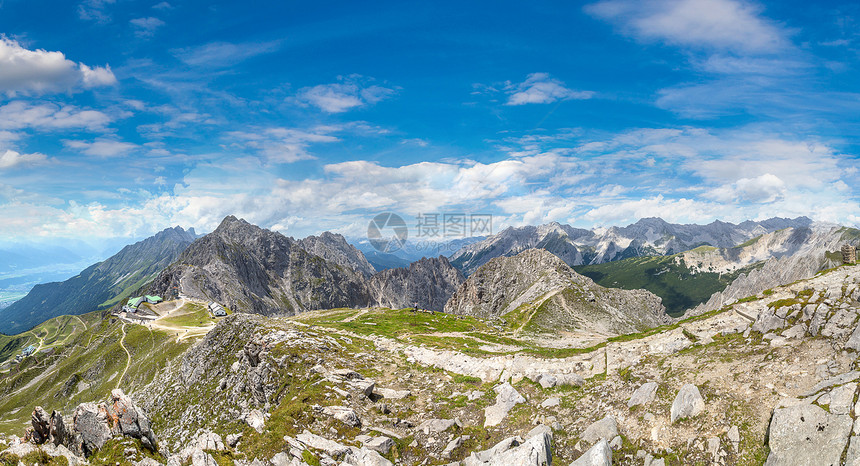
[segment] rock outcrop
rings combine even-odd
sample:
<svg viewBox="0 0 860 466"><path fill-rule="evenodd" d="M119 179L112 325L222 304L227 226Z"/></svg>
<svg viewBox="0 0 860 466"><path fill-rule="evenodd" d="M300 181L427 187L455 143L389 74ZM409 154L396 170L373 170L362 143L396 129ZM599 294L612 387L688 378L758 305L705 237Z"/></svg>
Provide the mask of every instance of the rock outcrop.
<svg viewBox="0 0 860 466"><path fill-rule="evenodd" d="M530 249L515 256L494 259L481 267L461 285L444 308L447 313L473 316L486 319L503 318L518 322L517 329L529 326L539 330L581 330L606 334L614 334L635 332L670 322L671 318L665 312L659 298L646 291L609 289L597 285L590 279L578 274L556 256L542 249Z"/></svg>
<svg viewBox="0 0 860 466"><path fill-rule="evenodd" d="M379 272L370 279L369 286L372 299L374 303L380 306L398 309L409 307L416 307L441 312L452 295L465 279L461 272L452 266L444 255L436 258L424 258L411 264L405 268L388 269Z"/></svg>

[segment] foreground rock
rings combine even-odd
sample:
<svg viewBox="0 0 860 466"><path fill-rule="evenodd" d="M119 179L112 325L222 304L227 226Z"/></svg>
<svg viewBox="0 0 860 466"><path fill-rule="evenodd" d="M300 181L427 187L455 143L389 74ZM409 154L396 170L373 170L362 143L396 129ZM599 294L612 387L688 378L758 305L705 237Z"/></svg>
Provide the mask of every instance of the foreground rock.
<svg viewBox="0 0 860 466"><path fill-rule="evenodd" d="M606 439L603 439L588 450L579 458L572 463L571 466L612 466L612 451Z"/></svg>
<svg viewBox="0 0 860 466"><path fill-rule="evenodd" d="M679 391L671 407L671 422L674 423L681 419L695 417L703 411L705 406L704 401L697 387L692 384L685 384Z"/></svg>
<svg viewBox="0 0 860 466"><path fill-rule="evenodd" d="M507 415L510 410L516 405L520 403L524 403L526 399L520 395L507 381L495 387L494 390L497 394L496 401L494 405L485 408L485 418L484 427L496 426L501 423Z"/></svg>
<svg viewBox="0 0 860 466"><path fill-rule="evenodd" d="M546 431L539 431L525 441L519 437L510 437L498 443L488 450L473 453L462 462L463 466L509 465L514 466L551 466L552 456L552 435Z"/></svg>
<svg viewBox="0 0 860 466"><path fill-rule="evenodd" d="M815 405L802 405L792 407L776 409L770 424L769 446L771 451L765 464L769 466L796 465L804 464L813 465L839 465L852 428L852 420L850 416L832 414Z"/></svg>

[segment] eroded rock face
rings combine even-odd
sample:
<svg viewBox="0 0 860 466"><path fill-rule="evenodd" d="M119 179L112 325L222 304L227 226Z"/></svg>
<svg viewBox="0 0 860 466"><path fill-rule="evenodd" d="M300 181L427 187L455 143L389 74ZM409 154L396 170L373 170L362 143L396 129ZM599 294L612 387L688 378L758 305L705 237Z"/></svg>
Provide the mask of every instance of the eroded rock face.
<svg viewBox="0 0 860 466"><path fill-rule="evenodd" d="M602 439L579 457L578 459L571 463L571 466L612 466L612 450L606 439Z"/></svg>
<svg viewBox="0 0 860 466"><path fill-rule="evenodd" d="M107 411L104 405L93 403L83 403L77 407L74 413L73 428L80 436L80 449L82 453L88 456L101 449L104 445L112 436L108 421Z"/></svg>
<svg viewBox="0 0 860 466"><path fill-rule="evenodd" d="M158 451L158 443L148 417L143 410L138 407L122 390L116 389L111 392L111 399L109 403L84 403L78 406L73 415L72 432L67 432L65 425L59 421L54 422L53 429L56 433L55 442L67 446L70 450L84 454L88 456L101 449L108 440L115 436L126 436L139 439L144 447L152 451ZM63 418L55 412L55 417Z"/></svg>
<svg viewBox="0 0 860 466"><path fill-rule="evenodd" d="M445 312L488 319L502 316L511 312L528 310L531 314L531 323L548 330L557 331L561 329L591 331L603 334L632 333L670 322L671 318L666 314L660 298L644 290L607 289L596 284L590 279L577 273L556 256L542 249L529 249L513 257L502 257L494 259L482 266L459 287L445 307Z"/></svg>
<svg viewBox="0 0 860 466"><path fill-rule="evenodd" d="M32 434L32 441L37 444L42 444L47 442L50 438L50 429L51 419L47 412L40 406L37 406L34 410L31 416Z"/></svg>
<svg viewBox="0 0 860 466"><path fill-rule="evenodd" d="M852 419L847 415L832 414L815 405L800 405L775 410L770 426L769 445L771 451L765 464L769 466L808 464L827 466L840 464L842 452L845 450L852 427Z"/></svg>
<svg viewBox="0 0 860 466"><path fill-rule="evenodd" d="M441 312L449 299L465 279L462 273L450 264L447 258L440 256L436 258L424 258L411 264L405 268L399 268L380 271L371 278L369 284L372 299L377 305L397 309L416 306L420 308Z"/></svg>

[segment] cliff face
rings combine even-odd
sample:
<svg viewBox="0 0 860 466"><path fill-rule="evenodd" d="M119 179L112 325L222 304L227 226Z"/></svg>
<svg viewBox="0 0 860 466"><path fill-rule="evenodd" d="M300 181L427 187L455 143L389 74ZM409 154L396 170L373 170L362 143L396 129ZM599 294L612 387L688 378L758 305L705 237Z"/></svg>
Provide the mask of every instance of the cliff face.
<svg viewBox="0 0 860 466"><path fill-rule="evenodd" d="M200 299L217 301L225 304L231 309L267 315L293 315L304 310L342 307L365 306L370 303L368 289L363 275L349 267L313 254L304 249L301 243L277 233L266 230L230 216L226 218L215 231L192 244L176 262L162 272L152 285L152 292L170 296L181 294ZM325 238L316 238L305 242L313 249L331 257L337 256L337 247L325 245ZM341 255L339 260L345 263L347 256Z"/></svg>
<svg viewBox="0 0 860 466"><path fill-rule="evenodd" d="M65 281L37 285L25 297L9 306L0 313L0 331L9 334L16 334L54 317L62 315L77 315L111 307L150 280L177 258L195 239L194 231L177 227L164 230L151 237L126 247L113 256L84 270L80 274Z"/></svg>
<svg viewBox="0 0 860 466"><path fill-rule="evenodd" d="M590 279L576 273L562 260L545 250L531 249L512 257L496 258L482 266L459 287L445 307L445 312L484 318L503 318L517 330L556 331L560 329L613 334L639 331L671 321L658 297L646 291L609 289L597 285Z"/></svg>
<svg viewBox="0 0 860 466"><path fill-rule="evenodd" d="M415 306L425 309L437 311L442 311L447 301L465 279L461 272L454 268L444 256L434 258L424 258L411 264L405 268L387 269L376 274L370 279L369 286L373 301L380 306L396 309Z"/></svg>
<svg viewBox="0 0 860 466"><path fill-rule="evenodd" d="M347 242L343 235L325 232L318 236L309 236L298 241L298 243L304 250L313 255L321 257L326 260L341 266L353 269L367 278L371 277L376 271L374 267L370 264L364 254L355 247Z"/></svg>

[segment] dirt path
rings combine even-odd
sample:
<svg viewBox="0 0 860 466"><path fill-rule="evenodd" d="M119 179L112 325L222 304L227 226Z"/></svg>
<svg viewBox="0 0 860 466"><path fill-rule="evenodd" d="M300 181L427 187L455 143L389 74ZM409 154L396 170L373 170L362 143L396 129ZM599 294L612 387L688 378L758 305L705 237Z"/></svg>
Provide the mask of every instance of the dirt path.
<svg viewBox="0 0 860 466"><path fill-rule="evenodd" d="M127 363L125 368L122 373L117 382L116 388L120 388L120 385L130 365L131 357L130 353L127 349L124 344L124 340L126 335L125 327L127 323L123 322L122 327L122 337L120 341L120 345L127 355Z"/></svg>

